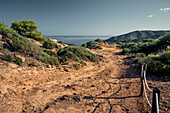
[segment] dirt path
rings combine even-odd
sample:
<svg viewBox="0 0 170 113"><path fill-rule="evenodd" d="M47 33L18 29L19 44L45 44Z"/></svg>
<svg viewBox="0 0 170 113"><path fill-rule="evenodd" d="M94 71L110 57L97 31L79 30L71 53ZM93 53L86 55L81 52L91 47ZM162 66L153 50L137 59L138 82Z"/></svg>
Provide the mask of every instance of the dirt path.
<svg viewBox="0 0 170 113"><path fill-rule="evenodd" d="M79 70L69 70L69 72L65 71L54 68L49 69L49 68L38 67L33 68L17 67L13 64L7 66L3 64L0 65L0 113L25 112L31 113L29 112L58 113L84 113L88 112L97 113L126 113L130 112L135 113L142 113L147 110L147 108L139 95L140 91L140 79L138 74L129 66L125 60L126 56L118 54L122 51L116 47L104 46L102 50L90 50L99 56L101 62L95 63L88 63L87 66Z"/></svg>

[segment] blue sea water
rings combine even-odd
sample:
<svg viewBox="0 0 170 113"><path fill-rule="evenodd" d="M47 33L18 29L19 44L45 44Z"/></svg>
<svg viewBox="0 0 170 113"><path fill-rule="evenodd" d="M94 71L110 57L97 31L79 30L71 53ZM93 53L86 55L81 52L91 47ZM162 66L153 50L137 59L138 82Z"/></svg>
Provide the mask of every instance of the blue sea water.
<svg viewBox="0 0 170 113"><path fill-rule="evenodd" d="M112 36L46 36L47 38L56 39L57 41L61 41L66 44L74 44L76 46L80 46L84 43L85 43L89 41L93 41L97 39L98 38L99 38L103 40L110 38Z"/></svg>

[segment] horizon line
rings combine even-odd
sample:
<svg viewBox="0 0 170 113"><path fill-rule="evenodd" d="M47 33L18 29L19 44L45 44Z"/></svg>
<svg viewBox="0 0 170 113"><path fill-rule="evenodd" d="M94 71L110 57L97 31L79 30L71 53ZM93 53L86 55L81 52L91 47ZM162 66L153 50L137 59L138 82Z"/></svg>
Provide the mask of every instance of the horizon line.
<svg viewBox="0 0 170 113"><path fill-rule="evenodd" d="M62 35L57 35L59 34L55 35L56 34L51 35L49 34L44 36L66 36L64 37L71 36L76 36L74 37L78 36L76 37L81 36L83 37L84 36L84 37L89 36L97 37L98 36L110 37L117 36L124 34L125 34L137 31L170 31L170 29L138 29L134 30L131 30L127 32L122 33L117 35L69 35L70 34Z"/></svg>
<svg viewBox="0 0 170 113"><path fill-rule="evenodd" d="M78 36L76 37L83 36L81 37L85 36L83 37L90 36L97 37L98 36L102 36L109 37L113 35L44 35L47 36L76 36L74 37Z"/></svg>

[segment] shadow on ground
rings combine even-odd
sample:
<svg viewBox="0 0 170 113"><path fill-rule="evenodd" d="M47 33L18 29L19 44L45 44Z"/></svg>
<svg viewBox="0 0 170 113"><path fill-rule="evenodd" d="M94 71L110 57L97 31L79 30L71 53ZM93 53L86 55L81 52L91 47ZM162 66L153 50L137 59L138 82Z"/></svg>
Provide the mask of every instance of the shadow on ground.
<svg viewBox="0 0 170 113"><path fill-rule="evenodd" d="M134 95L120 96L114 96L117 94L123 89L122 84L127 84L125 85L132 84L130 85L136 84L140 84L140 82L133 82L119 83L108 82L106 83L110 86L109 87L106 91L101 91L103 92L95 96L84 96L83 100L84 99L88 99L93 100L93 103L91 104L96 103L94 104L98 103L97 104L92 112L93 113L95 113L97 109L102 104L106 102L96 102L96 99L103 99L107 100L108 103L110 107L109 112L110 113L111 113L113 105L117 105L115 104L111 104L110 100L113 99L122 99L131 98L135 98L140 97L140 91L139 89L139 94L138 95ZM111 84L116 85L118 84L119 85L119 89L115 92L109 96L101 96L104 94L108 92L111 88Z"/></svg>

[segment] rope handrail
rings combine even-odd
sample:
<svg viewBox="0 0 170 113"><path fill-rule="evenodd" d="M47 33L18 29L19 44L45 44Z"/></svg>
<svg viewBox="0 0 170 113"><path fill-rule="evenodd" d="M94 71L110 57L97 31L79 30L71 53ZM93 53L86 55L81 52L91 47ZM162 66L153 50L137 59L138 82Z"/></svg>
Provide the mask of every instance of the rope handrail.
<svg viewBox="0 0 170 113"><path fill-rule="evenodd" d="M147 88L150 92L152 92L154 91L150 89L147 83L146 78L146 71L144 71L144 78L145 84Z"/></svg>
<svg viewBox="0 0 170 113"><path fill-rule="evenodd" d="M146 99L150 107L152 108L151 102L150 104L148 97L147 96L147 94L145 88L144 79L143 81L143 85L145 96Z"/></svg>
<svg viewBox="0 0 170 113"><path fill-rule="evenodd" d="M160 92L159 88L155 87L154 86L153 90L150 89L147 83L146 76L147 64L144 63L142 66L141 73L141 95L140 93L141 97L144 91L145 97L149 105L152 109L152 113L159 113L159 104ZM145 84L147 88L150 92L154 93L153 94L152 101L152 106L148 98L146 91Z"/></svg>

